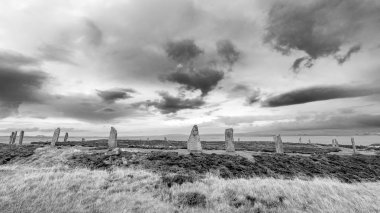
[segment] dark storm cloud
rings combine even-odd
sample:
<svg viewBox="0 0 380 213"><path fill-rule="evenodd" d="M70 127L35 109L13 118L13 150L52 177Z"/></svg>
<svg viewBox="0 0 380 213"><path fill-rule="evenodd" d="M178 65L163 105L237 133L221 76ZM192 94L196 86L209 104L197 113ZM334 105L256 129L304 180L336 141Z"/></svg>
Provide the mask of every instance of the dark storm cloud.
<svg viewBox="0 0 380 213"><path fill-rule="evenodd" d="M341 86L322 86L318 87L314 87L296 90L288 92L278 95L270 97L262 103L263 106L268 107L275 107L292 105L325 100L344 98L359 97L372 95L380 93L380 89L378 88L359 87Z"/></svg>
<svg viewBox="0 0 380 213"><path fill-rule="evenodd" d="M0 106L1 110L0 117L8 117L11 113L16 112L19 106L20 105L25 102L37 102L41 101L41 88L48 77L46 73L39 71L25 71L18 68L13 67L2 67L0 64Z"/></svg>
<svg viewBox="0 0 380 213"><path fill-rule="evenodd" d="M113 103L118 100L120 100L127 99L133 97L128 93L135 93L135 90L131 89L127 89L117 88L116 89L106 90L97 90L97 95L102 98L102 100L109 103Z"/></svg>
<svg viewBox="0 0 380 213"><path fill-rule="evenodd" d="M28 65L39 65L40 63L40 61L39 60L16 52L8 51L1 51L0 49L0 66L5 67L5 66L10 67L16 67Z"/></svg>
<svg viewBox="0 0 380 213"><path fill-rule="evenodd" d="M165 76L165 79L169 81L177 83L183 85L185 89L190 90L194 90L198 89L201 91L202 95L203 96L207 95L210 91L214 89L220 80L221 81L224 77L224 72L212 69L213 68L201 68L203 69L186 71L182 70L178 70L169 74L169 75Z"/></svg>
<svg viewBox="0 0 380 213"><path fill-rule="evenodd" d="M185 64L193 60L201 54L204 52L195 44L194 40L186 39L185 40L175 41L168 42L165 49L168 57L180 64Z"/></svg>
<svg viewBox="0 0 380 213"><path fill-rule="evenodd" d="M364 28L372 28L378 25L380 17L380 5L375 0L318 0L316 1L277 1L272 7L268 15L266 34L264 40L269 43L277 50L284 54L288 54L294 50L304 51L308 56L309 61L328 56L336 56L341 50L343 46L351 46L352 42L357 43L355 36L362 32ZM360 50L359 46L357 45L352 47L343 57L335 57L339 63L343 63L354 53ZM304 59L301 58L294 62L293 68L297 68ZM312 62L306 65L312 66Z"/></svg>
<svg viewBox="0 0 380 213"><path fill-rule="evenodd" d="M232 66L240 59L241 55L241 53L230 40L221 40L216 43L217 48L217 52L220 57L229 65L229 69L230 71L232 70Z"/></svg>
<svg viewBox="0 0 380 213"><path fill-rule="evenodd" d="M72 51L66 48L58 46L50 45L44 45L39 48L39 51L43 60L60 62L67 63L75 65L77 63L73 62L72 54Z"/></svg>
<svg viewBox="0 0 380 213"><path fill-rule="evenodd" d="M186 109L197 109L204 105L205 103L201 97L199 97L191 99L181 97L177 97L173 96L166 92L160 92L159 95L161 96L161 100L150 101L146 102L147 107L148 106L152 106L158 109L163 114L175 113L178 111Z"/></svg>

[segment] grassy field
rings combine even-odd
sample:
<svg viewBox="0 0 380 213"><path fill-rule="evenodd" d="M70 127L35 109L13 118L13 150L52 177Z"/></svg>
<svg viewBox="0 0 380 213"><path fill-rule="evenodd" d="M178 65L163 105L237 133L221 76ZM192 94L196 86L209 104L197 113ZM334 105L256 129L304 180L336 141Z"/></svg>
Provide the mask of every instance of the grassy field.
<svg viewBox="0 0 380 213"><path fill-rule="evenodd" d="M126 167L122 167L111 164L104 169L88 168L78 164L73 165L73 157L93 155L92 151L87 148L79 147L72 147L56 148L45 147L35 149L33 153L8 158L0 168L0 206L1 212L106 212L380 212L380 182L366 182L344 183L336 179L328 178L311 178L295 177L288 179L268 177L234 178L223 178L214 172L209 172L202 173L202 177L187 179L178 172L164 174L154 169L154 164L150 169L142 164ZM158 158L171 159L157 152L149 156L153 162ZM276 155L273 161L281 160ZM20 148L20 152L24 153L24 149ZM19 152L14 149L13 153Z"/></svg>

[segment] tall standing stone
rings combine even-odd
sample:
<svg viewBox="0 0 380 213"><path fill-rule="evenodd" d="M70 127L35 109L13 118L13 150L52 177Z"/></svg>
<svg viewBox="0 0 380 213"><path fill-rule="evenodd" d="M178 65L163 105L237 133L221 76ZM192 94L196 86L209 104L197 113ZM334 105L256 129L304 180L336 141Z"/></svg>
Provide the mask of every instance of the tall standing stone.
<svg viewBox="0 0 380 213"><path fill-rule="evenodd" d="M276 153L284 153L283 145L282 140L280 135L276 136L274 136L274 140L276 149Z"/></svg>
<svg viewBox="0 0 380 213"><path fill-rule="evenodd" d="M302 143L302 139L303 138L299 137L299 143Z"/></svg>
<svg viewBox="0 0 380 213"><path fill-rule="evenodd" d="M351 141L354 154L356 154L356 146L354 138L352 136Z"/></svg>
<svg viewBox="0 0 380 213"><path fill-rule="evenodd" d="M85 142L85 138L82 138L82 142Z"/></svg>
<svg viewBox="0 0 380 213"><path fill-rule="evenodd" d="M12 144L14 133L13 131L10 136L9 143L10 144Z"/></svg>
<svg viewBox="0 0 380 213"><path fill-rule="evenodd" d="M312 143L310 139L308 139L308 143L311 144Z"/></svg>
<svg viewBox="0 0 380 213"><path fill-rule="evenodd" d="M66 131L64 138L64 142L67 142L68 138L68 133Z"/></svg>
<svg viewBox="0 0 380 213"><path fill-rule="evenodd" d="M24 133L23 129L20 133L19 140L19 145L22 145L23 141Z"/></svg>
<svg viewBox="0 0 380 213"><path fill-rule="evenodd" d="M202 150L202 148L199 133L197 125L194 125L192 129L191 133L187 142L187 149L191 152L201 152Z"/></svg>
<svg viewBox="0 0 380 213"><path fill-rule="evenodd" d="M17 135L17 131L15 131L15 132L12 139L12 144L15 144L16 139Z"/></svg>
<svg viewBox="0 0 380 213"><path fill-rule="evenodd" d="M54 132L51 144L51 146L55 146L58 141L60 133L60 128L57 128Z"/></svg>
<svg viewBox="0 0 380 213"><path fill-rule="evenodd" d="M233 133L233 129L231 128L225 130L225 139L226 151L229 152L235 152L234 141Z"/></svg>
<svg viewBox="0 0 380 213"><path fill-rule="evenodd" d="M335 139L332 139L332 147L335 147Z"/></svg>
<svg viewBox="0 0 380 213"><path fill-rule="evenodd" d="M117 138L117 130L113 127L111 127L110 133L108 141L108 147L110 148L114 148L118 147Z"/></svg>
<svg viewBox="0 0 380 213"><path fill-rule="evenodd" d="M337 139L333 139L335 140L335 146L338 147L339 147L339 143L338 143Z"/></svg>

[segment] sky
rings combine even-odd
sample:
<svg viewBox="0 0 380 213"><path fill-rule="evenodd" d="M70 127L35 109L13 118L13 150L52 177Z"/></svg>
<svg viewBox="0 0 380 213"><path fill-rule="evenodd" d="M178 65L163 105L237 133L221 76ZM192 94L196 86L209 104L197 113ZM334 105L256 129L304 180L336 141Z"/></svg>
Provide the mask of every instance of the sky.
<svg viewBox="0 0 380 213"><path fill-rule="evenodd" d="M198 125L201 134L224 133L225 128L234 128L235 132L262 132L275 133L280 131L318 133L329 130L347 132L380 133L380 2L376 0L270 0L266 1L240 0L111 0L2 0L0 11L0 135L9 135L10 131L23 129L29 135L50 134L57 126L73 135L107 135L111 126L115 127L121 135L189 134L193 125Z"/></svg>

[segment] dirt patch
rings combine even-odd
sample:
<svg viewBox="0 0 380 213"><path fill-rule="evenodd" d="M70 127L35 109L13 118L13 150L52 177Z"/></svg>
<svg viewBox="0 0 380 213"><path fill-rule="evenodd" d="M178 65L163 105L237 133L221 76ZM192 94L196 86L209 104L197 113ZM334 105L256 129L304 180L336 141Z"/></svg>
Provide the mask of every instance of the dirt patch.
<svg viewBox="0 0 380 213"><path fill-rule="evenodd" d="M320 177L329 177L336 178L344 182L376 181L380 180L380 156L370 156L360 155L346 156L328 155L296 156L273 154L267 154L254 156L254 162L240 156L227 155L207 154L202 153L198 154L180 155L175 152L152 152L148 153L136 152L121 152L120 155L111 156L107 156L103 153L87 154L82 153L72 156L67 163L72 166L81 166L93 169L108 169L114 166L121 166L128 167L137 166L157 172L164 174L162 175L173 173L181 174L200 175L210 172L218 174L223 178L237 178L241 177L246 178L256 176L263 177L286 178L303 177L307 178Z"/></svg>
<svg viewBox="0 0 380 213"><path fill-rule="evenodd" d="M32 145L24 145L20 146L4 144L0 144L0 165L5 164L6 164L12 160L19 158L25 158L29 156L33 155L35 149L39 147L40 146Z"/></svg>

